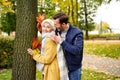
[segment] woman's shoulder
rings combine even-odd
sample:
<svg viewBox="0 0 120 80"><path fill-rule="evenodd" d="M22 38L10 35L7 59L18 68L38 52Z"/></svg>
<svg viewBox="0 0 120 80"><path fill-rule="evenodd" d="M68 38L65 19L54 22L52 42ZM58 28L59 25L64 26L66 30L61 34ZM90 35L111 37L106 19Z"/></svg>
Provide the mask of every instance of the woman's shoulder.
<svg viewBox="0 0 120 80"><path fill-rule="evenodd" d="M46 42L56 43L49 37L47 37L46 40Z"/></svg>
<svg viewBox="0 0 120 80"><path fill-rule="evenodd" d="M47 38L46 40L45 47L47 48L51 48L55 49L57 46L57 45L51 38Z"/></svg>

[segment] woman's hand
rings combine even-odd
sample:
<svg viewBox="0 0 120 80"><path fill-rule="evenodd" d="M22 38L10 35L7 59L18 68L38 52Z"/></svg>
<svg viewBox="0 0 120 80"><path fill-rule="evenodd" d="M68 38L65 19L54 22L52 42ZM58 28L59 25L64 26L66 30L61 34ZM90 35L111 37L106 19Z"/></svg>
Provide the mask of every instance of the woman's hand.
<svg viewBox="0 0 120 80"><path fill-rule="evenodd" d="M30 48L27 49L29 55L30 54L32 57L33 55L34 54L32 49Z"/></svg>

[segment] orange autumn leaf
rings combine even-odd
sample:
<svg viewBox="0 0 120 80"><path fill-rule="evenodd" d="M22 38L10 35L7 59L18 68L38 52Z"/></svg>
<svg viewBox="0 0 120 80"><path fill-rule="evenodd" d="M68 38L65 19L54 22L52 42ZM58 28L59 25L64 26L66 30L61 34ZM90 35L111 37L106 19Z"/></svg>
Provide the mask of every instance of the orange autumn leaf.
<svg viewBox="0 0 120 80"><path fill-rule="evenodd" d="M37 23L37 28L39 32L40 30L40 34L42 31L42 27L40 23Z"/></svg>
<svg viewBox="0 0 120 80"><path fill-rule="evenodd" d="M38 14L38 16L36 18L38 23L40 23L46 18L44 14Z"/></svg>
<svg viewBox="0 0 120 80"><path fill-rule="evenodd" d="M37 23L38 21L37 25L37 29L41 32L42 32L42 28L41 25L42 21L46 18L44 14L38 14L37 18L36 16Z"/></svg>
<svg viewBox="0 0 120 80"><path fill-rule="evenodd" d="M41 24L44 19L46 18L44 14L38 14L38 16L36 18L37 23L37 27L38 31L42 32L42 28ZM41 41L39 44L38 38L33 38L32 41L32 49L40 49L42 44Z"/></svg>
<svg viewBox="0 0 120 80"><path fill-rule="evenodd" d="M40 49L41 47L41 43L39 43L38 38L33 38L32 41L32 49L36 49L36 48Z"/></svg>

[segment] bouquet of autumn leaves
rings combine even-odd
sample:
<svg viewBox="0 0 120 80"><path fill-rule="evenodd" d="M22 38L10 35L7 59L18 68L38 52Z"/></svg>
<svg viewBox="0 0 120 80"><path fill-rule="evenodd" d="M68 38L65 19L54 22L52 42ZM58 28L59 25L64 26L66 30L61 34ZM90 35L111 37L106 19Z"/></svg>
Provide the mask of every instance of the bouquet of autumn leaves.
<svg viewBox="0 0 120 80"><path fill-rule="evenodd" d="M32 49L34 54L38 54L42 45L42 43L43 42L39 41L38 37L36 38L32 38ZM45 15L43 14L38 14L37 18L36 16L37 24L37 28L40 33L42 33L42 28L41 24L44 19L45 19Z"/></svg>

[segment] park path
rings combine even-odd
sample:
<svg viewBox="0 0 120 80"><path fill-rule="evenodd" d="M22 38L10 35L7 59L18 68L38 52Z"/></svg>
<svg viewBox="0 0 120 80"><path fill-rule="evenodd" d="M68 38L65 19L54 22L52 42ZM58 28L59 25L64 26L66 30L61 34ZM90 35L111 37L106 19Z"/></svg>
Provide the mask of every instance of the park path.
<svg viewBox="0 0 120 80"><path fill-rule="evenodd" d="M88 69L102 72L114 75L119 76L120 76L120 59L114 59L106 57L102 57L94 55L88 54L84 54L83 59L83 69Z"/></svg>

